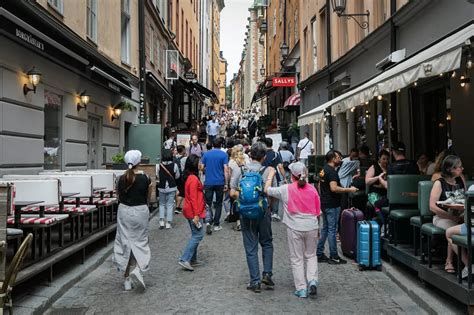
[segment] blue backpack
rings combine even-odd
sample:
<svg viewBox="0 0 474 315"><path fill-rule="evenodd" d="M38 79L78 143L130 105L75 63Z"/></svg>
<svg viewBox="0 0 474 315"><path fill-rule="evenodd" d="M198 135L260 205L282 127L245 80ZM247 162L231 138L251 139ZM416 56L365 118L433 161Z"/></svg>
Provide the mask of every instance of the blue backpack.
<svg viewBox="0 0 474 315"><path fill-rule="evenodd" d="M263 190L264 188L262 177L262 175L266 168L265 166L260 172L249 171L245 172L242 169L242 177L239 184L239 198L237 201L237 206L241 215L247 219L256 220L263 217L268 207L268 202Z"/></svg>

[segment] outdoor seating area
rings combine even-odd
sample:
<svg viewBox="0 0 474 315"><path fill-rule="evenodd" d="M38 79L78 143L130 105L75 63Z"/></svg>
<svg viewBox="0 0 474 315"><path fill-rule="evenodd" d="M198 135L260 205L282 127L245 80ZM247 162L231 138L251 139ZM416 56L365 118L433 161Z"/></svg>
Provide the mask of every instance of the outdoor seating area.
<svg viewBox="0 0 474 315"><path fill-rule="evenodd" d="M43 171L38 174L26 175L18 175L12 174L3 176L0 180L0 185L8 187L7 196L4 200L6 208L7 239L6 258L7 266L20 249L20 245L26 235L31 235L31 244L15 283L20 283L40 273L49 269L49 278L52 282L53 268L56 263L76 253L82 253L81 263L85 260L86 246L105 237L108 244L108 236L115 231L118 202L115 193L115 187L116 179L124 172L113 170L89 170L87 171L52 172Z"/></svg>
<svg viewBox="0 0 474 315"><path fill-rule="evenodd" d="M446 250L447 246L446 230L436 226L432 223L434 214L430 209L430 196L433 184L428 175L390 175L386 178L388 182L387 197L390 206L381 208L384 219L382 231L382 249L385 256L391 262L396 261L416 272L420 280L433 286L471 308L474 304L474 291L472 287L472 261L474 241L471 234L472 222L472 212L474 208L474 192L468 191L463 205L458 204L449 206L459 210L470 209L471 211L464 211L464 220L469 235L454 235L452 239L454 244L467 251L468 262L467 266L468 272L467 279L463 280L461 275L462 265L461 259L456 258L456 272L452 275L445 271ZM375 219L381 223L379 219L375 217L373 210L367 201L368 187L350 195L351 202L350 206L358 208L364 213L367 220ZM318 174L324 164L324 156L311 156L309 160L309 177L318 186ZM474 180L466 180L466 190L474 184ZM359 183L354 180L353 185Z"/></svg>

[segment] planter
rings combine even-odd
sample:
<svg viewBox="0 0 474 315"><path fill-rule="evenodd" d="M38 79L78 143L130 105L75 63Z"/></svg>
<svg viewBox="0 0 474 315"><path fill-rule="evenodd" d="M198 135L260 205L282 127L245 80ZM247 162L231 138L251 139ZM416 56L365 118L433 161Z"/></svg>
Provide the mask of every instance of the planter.
<svg viewBox="0 0 474 315"><path fill-rule="evenodd" d="M127 164L123 163L114 163L110 164L111 168L109 169L116 170L127 170L128 168Z"/></svg>

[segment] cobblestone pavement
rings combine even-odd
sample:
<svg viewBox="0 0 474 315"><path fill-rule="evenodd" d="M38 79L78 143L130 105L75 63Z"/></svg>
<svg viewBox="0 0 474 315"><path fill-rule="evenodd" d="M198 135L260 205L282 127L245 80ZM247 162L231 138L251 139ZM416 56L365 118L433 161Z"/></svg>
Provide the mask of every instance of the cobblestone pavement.
<svg viewBox="0 0 474 315"><path fill-rule="evenodd" d="M273 223L274 245L274 279L276 286L274 291L250 292L245 289L248 278L248 274L242 242L241 234L231 229L232 224L223 223L224 229L204 238L198 252L198 259L205 263L193 272L184 271L178 266L177 261L189 237L189 227L182 217L175 216L174 228L170 230L159 230L156 216L150 223L150 240L152 252L151 270L145 274L147 289L144 293L123 291L123 278L113 267L110 257L97 269L75 285L53 304L48 314L111 314L201 313L283 313L342 314L346 313L371 314L394 314L405 313L416 314L425 313L407 295L382 272L372 271L359 272L355 264L337 265L320 264L320 285L316 299L299 299L292 295L294 290L291 269L289 261L285 227L282 223Z"/></svg>

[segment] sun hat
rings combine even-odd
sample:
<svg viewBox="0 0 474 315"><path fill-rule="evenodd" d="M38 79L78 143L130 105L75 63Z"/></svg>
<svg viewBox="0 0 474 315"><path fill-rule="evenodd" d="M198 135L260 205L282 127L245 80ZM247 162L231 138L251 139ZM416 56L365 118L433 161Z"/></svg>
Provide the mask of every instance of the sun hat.
<svg viewBox="0 0 474 315"><path fill-rule="evenodd" d="M141 160L142 154L140 151L136 150L129 150L131 151L127 151L124 157L124 159L127 164L129 169L130 169L139 164Z"/></svg>

